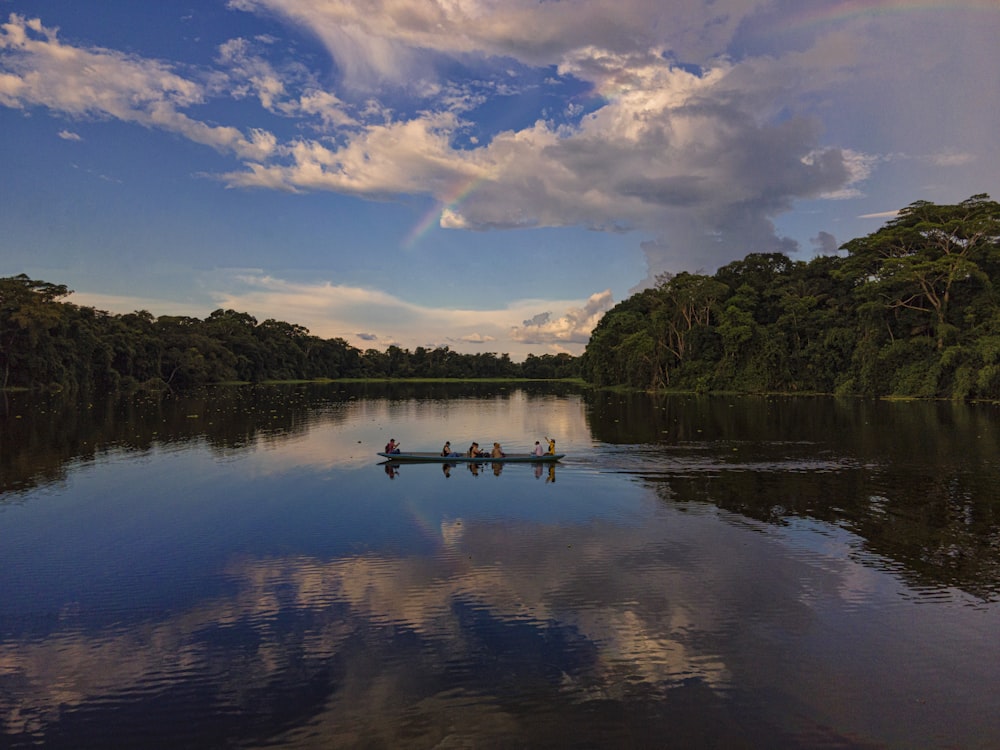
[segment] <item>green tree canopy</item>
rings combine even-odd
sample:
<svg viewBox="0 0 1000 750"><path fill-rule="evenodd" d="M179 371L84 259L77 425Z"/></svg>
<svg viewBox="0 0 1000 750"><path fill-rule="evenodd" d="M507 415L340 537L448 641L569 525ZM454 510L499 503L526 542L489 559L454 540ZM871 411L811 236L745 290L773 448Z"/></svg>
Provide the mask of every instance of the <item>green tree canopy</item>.
<svg viewBox="0 0 1000 750"><path fill-rule="evenodd" d="M583 376L598 385L752 392L778 391L964 398L1000 398L1000 309L995 290L1000 274L1000 206L986 195L975 195L955 205L937 205L923 200L912 204L874 233L845 243L839 256L819 256L808 262L794 261L779 253L752 253L719 269L713 276L684 273L660 276L656 287L638 293L609 311L595 329L582 359Z"/></svg>

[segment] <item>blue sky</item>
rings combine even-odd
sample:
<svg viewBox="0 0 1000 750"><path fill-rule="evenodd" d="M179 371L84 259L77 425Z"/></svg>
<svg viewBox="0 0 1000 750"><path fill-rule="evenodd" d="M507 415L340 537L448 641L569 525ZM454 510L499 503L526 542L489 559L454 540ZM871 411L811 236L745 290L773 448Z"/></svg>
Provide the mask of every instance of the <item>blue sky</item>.
<svg viewBox="0 0 1000 750"><path fill-rule="evenodd" d="M0 0L0 275L26 274L75 289L72 301L110 311L205 316L218 307L296 323L323 337L341 337L360 348L449 346L459 352L580 353L600 315L665 272L707 271L753 252L781 251L803 261L877 229L894 211L914 201L957 202L979 192L1000 196L1000 81L1000 4L993 0L928 3L915 0L615 0L159 0L155 3Z"/></svg>

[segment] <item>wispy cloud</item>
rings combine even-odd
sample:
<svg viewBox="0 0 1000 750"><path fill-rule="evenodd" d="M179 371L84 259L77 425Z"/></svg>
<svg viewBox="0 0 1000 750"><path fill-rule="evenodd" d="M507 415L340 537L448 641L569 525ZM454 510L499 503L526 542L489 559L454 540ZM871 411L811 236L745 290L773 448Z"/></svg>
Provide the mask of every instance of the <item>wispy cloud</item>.
<svg viewBox="0 0 1000 750"><path fill-rule="evenodd" d="M581 303L570 300L516 300L500 309L456 309L412 304L379 290L326 283L301 283L284 280L250 269L230 270L220 269L201 279L210 302L200 306L136 297L87 294L74 294L70 301L115 313L146 309L154 315L187 315L204 319L213 309L232 309L249 313L260 321L271 318L305 326L312 334L325 338L342 338L359 349L397 345L406 348L452 346L457 343L482 346L481 351L506 352L519 361L529 352L537 354L567 351L579 355L602 313L614 305L609 291L602 292ZM556 316L540 310L560 310Z"/></svg>
<svg viewBox="0 0 1000 750"><path fill-rule="evenodd" d="M0 50L3 66L0 70L0 105L17 108L41 106L74 117L111 118L177 133L195 142L248 158L264 158L274 142L259 130L247 138L235 127L210 125L188 116L181 110L204 102L205 90L203 85L174 71L169 64L99 48L86 49L61 42L56 29L44 26L41 21L12 14L7 22L0 27Z"/></svg>
<svg viewBox="0 0 1000 750"><path fill-rule="evenodd" d="M321 191L376 200L415 195L434 198L437 225L455 231L578 226L602 232L640 231L650 280L664 270L709 270L752 251L796 252L799 242L779 233L774 220L805 200L829 203L862 200L883 169L949 169L975 179L996 180L993 116L1000 106L991 59L977 65L939 29L943 22L968 32L962 43L995 56L996 13L980 2L974 26L962 12L934 15L844 14L833 23L813 12L778 20L775 3L758 0L678 0L664 5L641 0L559 2L439 3L410 0L228 0L231 12L252 14L293 35L303 32L320 43L332 62L331 70L294 56L269 33L222 42L211 64L192 65L63 41L54 26L14 13L0 28L0 105L20 109L45 108L68 119L114 119L175 134L227 156L231 165L202 170L229 187L304 193ZM430 341L444 341L456 319L475 321L453 339L576 346L602 300L550 311L547 323L523 324L540 310L492 317L412 308L397 299L331 285L281 291L281 283L261 276L240 303L288 305L292 320L325 308L348 331L369 330L390 337L414 317L431 327ZM547 104L491 129L473 127L476 110L520 100L523 75L537 101L570 87L576 92L555 115ZM394 333L380 333L336 305L338 299L359 299L368 316L388 311ZM222 101L259 113L237 126L226 122ZM832 236L817 227L808 231L826 249ZM886 44L904 32L908 44Z"/></svg>
<svg viewBox="0 0 1000 750"><path fill-rule="evenodd" d="M557 64L561 76L586 81L603 99L574 126L539 120L531 127L502 132L473 148L457 148L453 142L465 123L454 109L430 106L410 117L387 120L381 108L366 123L332 92L320 90L301 66L274 67L261 56L269 45L238 39L221 45L217 59L220 70L182 73L169 64L98 48L84 49L61 43L55 30L14 15L5 27L5 103L11 106L43 106L75 116L111 117L167 130L242 158L241 168L219 175L228 185L290 191L330 191L376 198L404 194L430 194L446 205L460 185L477 184L460 204L442 211L441 226L478 230L581 225L604 232L637 229L682 239L687 253L700 256L699 265L710 266L742 253L748 244L760 250L785 248L768 217L788 209L797 198L835 195L868 174L856 154L820 145L817 123L801 116L768 123L772 85L745 74L743 66L720 59L707 60L700 72L677 67L661 47L636 48L634 34L644 37L660 12L630 0L612 11L606 3L583 2L570 15L558 4L515 3L470 14L466 9L414 3L373 4L234 0L229 7L278 14L321 38L347 75L360 65L389 78L415 50L512 56L527 64ZM211 96L254 97L263 109L293 117L309 116L337 139L299 137L285 143L265 128L240 129L198 121L189 113ZM677 40L708 22L703 4L689 0L668 13ZM712 31L727 38L734 30L735 19Z"/></svg>
<svg viewBox="0 0 1000 750"><path fill-rule="evenodd" d="M865 219L876 219L895 218L899 213L899 209L860 215L858 218Z"/></svg>
<svg viewBox="0 0 1000 750"><path fill-rule="evenodd" d="M250 12L275 14L306 29L320 39L352 85L412 80L415 61L421 71L429 68L428 53L442 53L450 56L471 55L514 59L538 66L556 65L569 53L589 46L620 54L659 46L667 35L675 55L698 63L714 56L728 45L743 19L765 4L743 0L677 0L668 4L649 3L644 0L621 0L612 4L601 0L580 0L568 8L560 3L540 3L535 0L507 0L502 3L431 3L421 0L230 0L229 7Z"/></svg>

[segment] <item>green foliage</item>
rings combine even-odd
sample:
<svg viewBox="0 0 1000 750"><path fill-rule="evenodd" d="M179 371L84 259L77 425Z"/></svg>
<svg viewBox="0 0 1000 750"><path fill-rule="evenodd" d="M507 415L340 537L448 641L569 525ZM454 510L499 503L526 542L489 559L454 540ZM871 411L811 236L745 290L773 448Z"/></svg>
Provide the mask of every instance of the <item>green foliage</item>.
<svg viewBox="0 0 1000 750"><path fill-rule="evenodd" d="M714 275L684 274L660 276L656 287L632 296L607 313L597 326L582 358L582 377L597 385L622 385L646 389L813 392L878 396L1000 399L1000 309L995 290L1000 274L1000 204L977 194L959 204L940 206L924 201L913 203L875 233L845 243L843 256L825 256L798 263L779 253L753 254L720 268Z"/></svg>
<svg viewBox="0 0 1000 750"><path fill-rule="evenodd" d="M34 280L23 274L14 277L0 278L0 383L2 387L21 385L16 374L30 368L37 373L37 382L48 385L62 385L67 375L59 351L58 340L68 334L68 317L57 300L71 293L66 287Z"/></svg>
<svg viewBox="0 0 1000 750"><path fill-rule="evenodd" d="M697 391L818 392L853 395L1000 400L1000 307L995 290L1000 274L1000 204L977 194L959 204L940 206L924 201L914 202L878 231L843 245L844 255L796 263L780 253L752 253L711 275L684 273L659 276L657 285L617 304L596 326L583 356L529 355L524 363L513 363L506 353L458 354L447 347L359 351L342 339L320 339L301 326L229 310L216 310L205 319L151 315L147 310L117 316L59 301L70 293L66 287L20 276L0 278L0 387L106 388L176 388L211 382L331 378L582 378L596 385Z"/></svg>
<svg viewBox="0 0 1000 750"><path fill-rule="evenodd" d="M523 363L514 363L506 353L459 354L446 347L410 351L392 345L386 352L357 350L341 338L321 339L299 325L270 319L260 322L245 312L217 309L204 319L181 316L153 316L145 310L118 316L60 301L70 293L66 287L19 276L0 279L0 387L115 390L121 388L153 391L193 387L200 384L236 381L295 380L375 377L468 378L579 378L579 359L568 354L531 356Z"/></svg>

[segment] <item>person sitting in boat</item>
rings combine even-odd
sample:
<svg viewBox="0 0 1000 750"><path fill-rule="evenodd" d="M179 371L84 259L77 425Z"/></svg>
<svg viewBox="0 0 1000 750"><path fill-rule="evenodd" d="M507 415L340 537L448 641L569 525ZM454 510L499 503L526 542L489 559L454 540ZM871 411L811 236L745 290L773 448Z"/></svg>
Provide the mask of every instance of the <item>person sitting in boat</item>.
<svg viewBox="0 0 1000 750"><path fill-rule="evenodd" d="M473 441L468 450L467 455L470 458L474 458L479 457L480 453L479 449L479 445L477 442Z"/></svg>
<svg viewBox="0 0 1000 750"><path fill-rule="evenodd" d="M548 443L548 455L555 455L555 449L556 441L547 437L545 438Z"/></svg>
<svg viewBox="0 0 1000 750"><path fill-rule="evenodd" d="M384 452L388 454L399 454L400 452L399 443L396 442L394 438L390 438L390 441L386 444Z"/></svg>
<svg viewBox="0 0 1000 750"><path fill-rule="evenodd" d="M534 456L538 457L542 457L544 454L544 449L540 442L536 440L535 445L533 452Z"/></svg>
<svg viewBox="0 0 1000 750"><path fill-rule="evenodd" d="M498 442L494 442L493 447L491 453L491 458L502 458L506 456L502 449Z"/></svg>
<svg viewBox="0 0 1000 750"><path fill-rule="evenodd" d="M450 441L446 441L442 449L441 454L442 457L450 457L452 454L450 443Z"/></svg>

